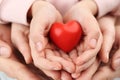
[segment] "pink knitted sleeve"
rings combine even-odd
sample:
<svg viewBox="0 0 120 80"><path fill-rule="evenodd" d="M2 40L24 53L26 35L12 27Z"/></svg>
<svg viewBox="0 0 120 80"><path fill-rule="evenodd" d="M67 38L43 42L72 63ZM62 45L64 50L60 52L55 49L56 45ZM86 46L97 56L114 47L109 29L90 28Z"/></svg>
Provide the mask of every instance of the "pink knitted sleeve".
<svg viewBox="0 0 120 80"><path fill-rule="evenodd" d="M27 13L29 9L33 2L34 1L36 0L0 0L1 1L0 4L0 23L6 23L13 22L20 23L26 25L28 25L27 20Z"/></svg>

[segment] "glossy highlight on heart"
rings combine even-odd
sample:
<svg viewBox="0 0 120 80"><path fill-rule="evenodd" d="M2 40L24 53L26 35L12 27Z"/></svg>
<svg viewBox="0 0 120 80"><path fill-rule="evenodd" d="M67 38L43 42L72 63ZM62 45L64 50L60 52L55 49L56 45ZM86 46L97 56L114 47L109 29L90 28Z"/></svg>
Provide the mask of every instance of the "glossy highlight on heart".
<svg viewBox="0 0 120 80"><path fill-rule="evenodd" d="M70 52L74 47L75 49L75 47L80 41L82 34L82 29L80 25L77 21L73 20L71 21L69 21L69 22L65 24L57 22L52 25L50 31L50 35L49 33L51 41L59 48L65 52Z"/></svg>

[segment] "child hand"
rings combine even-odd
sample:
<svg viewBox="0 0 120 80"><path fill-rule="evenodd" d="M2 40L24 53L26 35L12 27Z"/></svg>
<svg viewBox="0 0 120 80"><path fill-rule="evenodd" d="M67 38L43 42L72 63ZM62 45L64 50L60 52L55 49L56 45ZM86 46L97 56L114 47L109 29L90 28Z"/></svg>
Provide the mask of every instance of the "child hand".
<svg viewBox="0 0 120 80"><path fill-rule="evenodd" d="M67 56L66 53L61 52L54 49L53 47L51 47L50 43L49 44L47 44L46 49L44 49L45 55L46 55L46 58L44 58L46 61L50 61L52 63L52 62L57 62L58 61L63 67L64 70L61 71L51 71L51 70L46 70L46 69L41 68L40 66L43 66L44 67L44 64L41 64L41 65L39 64L39 61L38 61L38 65L36 66L40 69L47 75L53 78L53 79L58 79L59 78L61 79L61 78L68 79L68 80L71 80L71 77L70 74L68 72L71 72L71 67L73 72L73 66L72 65L73 65L73 63L69 61L67 61L68 58L70 60ZM26 62L28 61L28 62L31 62L32 58L31 57L30 49L29 49L29 40L28 40L28 36L29 34L28 33L29 33L29 28L28 27L20 24L14 23L12 24L12 41L17 48L21 53L24 57L25 58ZM48 67L49 66L49 64L48 65L46 64L47 66L45 66L45 67ZM70 67L67 66L71 65ZM53 67L54 65L52 65ZM64 70L66 70L65 72ZM66 72L67 70L68 72ZM17 38L16 37L17 36ZM24 48L24 47L26 47ZM64 57L62 58L62 57ZM42 61L43 62L43 61ZM45 62L44 63L45 63ZM39 66L40 65L40 66ZM65 76L66 75L66 76Z"/></svg>
<svg viewBox="0 0 120 80"><path fill-rule="evenodd" d="M92 80L93 76L96 72L99 67L100 63L100 60L98 59L96 59L94 63L87 69L85 70L81 73L80 72L80 76L75 80ZM99 80L99 79L98 78L98 80Z"/></svg>
<svg viewBox="0 0 120 80"><path fill-rule="evenodd" d="M66 71L71 72L75 71L74 70L74 65L73 63L61 58L62 57L56 58L56 57L53 53L52 56L53 54L52 60L47 59L46 56L47 56L45 52L45 49L49 49L47 47L48 44L49 46L48 34L50 27L54 22L62 22L62 18L60 14L50 3L43 1L36 1L33 5L31 9L32 11L32 15L33 17L30 24L30 34L29 38L31 50L31 52L34 64L39 68L41 69L41 68L49 70L60 70L62 68L60 63L63 63L69 65L67 64L72 65L69 68L69 70L67 70L68 68L67 66L65 67ZM61 62L56 62L59 60ZM69 63L66 63L67 62Z"/></svg>
<svg viewBox="0 0 120 80"><path fill-rule="evenodd" d="M77 57L75 61L76 65L76 73L79 73L84 70L91 66L94 62L97 54L99 52L102 42L102 37L101 32L99 28L99 26L96 19L95 19L94 15L96 8L94 7L96 7L95 3L91 0L89 1L82 1L77 4L70 9L66 14L64 18L65 22L69 21L70 20L74 20L78 21L81 25L83 30L84 35L83 40L77 47L76 51L77 53Z"/></svg>

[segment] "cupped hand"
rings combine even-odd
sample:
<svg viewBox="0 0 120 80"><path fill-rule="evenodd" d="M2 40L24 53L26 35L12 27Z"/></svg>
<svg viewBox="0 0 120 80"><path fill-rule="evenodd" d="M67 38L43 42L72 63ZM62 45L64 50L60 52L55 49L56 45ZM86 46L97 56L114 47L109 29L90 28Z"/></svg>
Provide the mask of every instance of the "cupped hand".
<svg viewBox="0 0 120 80"><path fill-rule="evenodd" d="M120 43L120 36L119 38L120 32L120 22L119 24L120 20L117 19L117 24L113 25L115 26L115 38L114 45L112 45L112 48L109 54L110 55L110 59L108 63L107 64L103 64L99 67L97 71L93 77L93 80L113 80L115 78L119 78L120 77L119 73L120 75L120 65L119 67L120 63L119 62L120 58L119 60L120 54L119 55L120 51L120 47L119 49ZM111 17L111 20L113 20L113 22L111 22L111 25L114 21L113 19Z"/></svg>
<svg viewBox="0 0 120 80"><path fill-rule="evenodd" d="M52 43L50 44L51 43L47 44L46 49L44 49L44 50L46 57L44 58L46 61L50 61L51 63L53 62L60 63L62 67L61 69L64 69L60 71L56 71L53 69L49 70L45 68L41 68L40 66L47 67L50 65L45 63L47 62L43 61L40 61L44 63L40 64L38 60L37 64L38 62L38 65L35 64L37 68L38 67L41 70L48 76L54 78L52 79L57 79L59 78L65 80L69 80L67 79L71 80L72 79L69 72L73 72L74 68L74 66L71 60L67 55L67 54L55 48ZM12 26L12 41L16 48L20 51L24 58L26 62L28 61L32 63L31 61L32 59L30 51L28 36L29 36L29 27L26 26L21 24L13 23ZM67 66L72 65L69 67ZM53 67L55 66L53 65L52 65ZM15 37L17 36L18 38Z"/></svg>
<svg viewBox="0 0 120 80"><path fill-rule="evenodd" d="M14 54L18 52L14 52L14 47L11 42L11 25L9 24L0 24L0 37L1 41L0 42L1 42L0 46L1 44L1 49L2 49L4 50L0 50L1 53L0 58L0 71L2 71L6 73L8 75L13 78L15 78L19 80L40 80L41 78L37 76L31 71L29 69L25 64L21 63L22 62L20 61L24 59L22 57L21 60L20 60L16 57L20 57L21 56L17 55Z"/></svg>
<svg viewBox="0 0 120 80"><path fill-rule="evenodd" d="M91 66L94 62L99 51L101 47L102 41L102 35L97 21L94 16L95 11L96 7L95 9L96 6L94 2L90 0L88 5L88 1L82 1L73 6L66 14L64 17L64 21L67 22L71 20L75 20L79 22L82 27L83 31L83 38L81 42L76 48L75 54L76 53L77 53L76 57L77 56L76 60L73 61L76 63L76 70L75 74L78 73L78 74L82 71L86 69Z"/></svg>
<svg viewBox="0 0 120 80"><path fill-rule="evenodd" d="M112 48L113 44L115 40L115 17L113 16L108 15L106 16L105 16L99 19L98 20L100 27L103 37L103 41L101 49L99 55L102 61L106 63L109 61L109 54Z"/></svg>

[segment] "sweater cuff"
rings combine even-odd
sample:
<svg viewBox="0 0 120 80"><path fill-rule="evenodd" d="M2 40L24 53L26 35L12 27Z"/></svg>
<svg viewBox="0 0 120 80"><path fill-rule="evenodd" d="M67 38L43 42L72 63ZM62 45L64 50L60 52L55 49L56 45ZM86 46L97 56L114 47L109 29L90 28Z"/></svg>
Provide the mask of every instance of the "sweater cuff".
<svg viewBox="0 0 120 80"><path fill-rule="evenodd" d="M0 5L0 23L4 23L13 22L22 24L27 25L28 25L27 19L27 15L28 11L30 8L32 4L35 0L2 0L1 4Z"/></svg>
<svg viewBox="0 0 120 80"><path fill-rule="evenodd" d="M115 9L117 9L115 8L119 5L120 1L120 0L95 0L96 3L98 7L98 17L97 15L98 18L103 16L109 13L110 12L111 12Z"/></svg>

